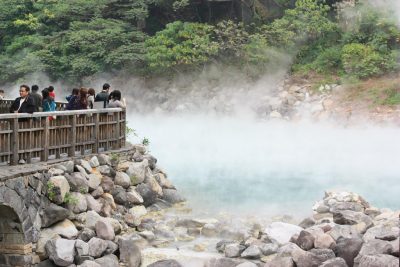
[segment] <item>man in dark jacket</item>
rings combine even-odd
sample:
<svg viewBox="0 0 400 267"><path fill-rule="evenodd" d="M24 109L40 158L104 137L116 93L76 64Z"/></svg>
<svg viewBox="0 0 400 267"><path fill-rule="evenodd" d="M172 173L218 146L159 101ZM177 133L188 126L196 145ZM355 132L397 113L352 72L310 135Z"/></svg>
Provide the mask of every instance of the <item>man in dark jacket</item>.
<svg viewBox="0 0 400 267"><path fill-rule="evenodd" d="M39 88L38 85L33 85L31 88L32 93L30 94L32 97L34 101L35 105L35 112L37 112L42 111L43 107L42 106L42 95L38 93Z"/></svg>
<svg viewBox="0 0 400 267"><path fill-rule="evenodd" d="M16 98L14 102L12 104L10 109L10 113L31 113L35 112L36 107L35 104L33 97L29 95L30 90L29 86L25 85L21 85L20 87L19 94L20 92L20 97Z"/></svg>
<svg viewBox="0 0 400 267"><path fill-rule="evenodd" d="M106 108L108 102L110 86L108 83L105 83L103 86L103 90L99 93L97 94L95 98L95 102L104 102L104 108Z"/></svg>

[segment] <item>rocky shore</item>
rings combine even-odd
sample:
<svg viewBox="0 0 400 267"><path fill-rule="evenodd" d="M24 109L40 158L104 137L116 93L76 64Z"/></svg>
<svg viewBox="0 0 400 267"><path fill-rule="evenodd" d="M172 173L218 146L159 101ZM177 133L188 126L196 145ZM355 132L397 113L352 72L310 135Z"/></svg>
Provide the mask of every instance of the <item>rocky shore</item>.
<svg viewBox="0 0 400 267"><path fill-rule="evenodd" d="M375 208L360 196L350 192L326 192L324 198L312 207L313 215L299 222L288 216L266 220L257 218L239 218L233 215L215 215L199 216L192 213L165 173L157 164L156 158L146 152L146 146L136 145L126 153L106 155L102 154L88 158L54 164L47 171L9 180L2 186L16 192L10 200L15 202L18 195L31 203L28 212L37 215L28 231L33 232L33 250L32 261L35 266L71 266L96 267L100 266L161 267L256 267L306 267L313 266L338 267L353 266L364 267L399 266L399 211Z"/></svg>

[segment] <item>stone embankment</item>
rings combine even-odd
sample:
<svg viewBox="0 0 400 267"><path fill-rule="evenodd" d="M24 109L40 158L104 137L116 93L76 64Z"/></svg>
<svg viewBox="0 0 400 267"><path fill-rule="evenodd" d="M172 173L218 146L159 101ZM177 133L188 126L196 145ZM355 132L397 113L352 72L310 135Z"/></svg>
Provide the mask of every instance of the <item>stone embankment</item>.
<svg viewBox="0 0 400 267"><path fill-rule="evenodd" d="M61 162L51 166L45 171L34 173L24 177L15 177L0 183L0 211L5 214L0 214L0 247L3 251L0 256L0 266L108 266L140 266L141 255L138 243L146 241L146 232L136 233L136 227L141 225L143 216L150 210L157 211L184 200L178 193L163 171L156 165L157 161L154 157L146 153L146 147L136 144L133 148L122 154L102 154L85 159ZM20 251L13 253L12 249L18 247Z"/></svg>

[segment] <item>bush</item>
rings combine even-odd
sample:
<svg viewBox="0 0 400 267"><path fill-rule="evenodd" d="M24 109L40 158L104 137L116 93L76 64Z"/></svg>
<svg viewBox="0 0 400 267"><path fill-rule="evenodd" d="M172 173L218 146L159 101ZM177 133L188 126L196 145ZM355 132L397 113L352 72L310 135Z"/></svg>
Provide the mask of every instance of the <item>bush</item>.
<svg viewBox="0 0 400 267"><path fill-rule="evenodd" d="M211 40L211 35L213 30L213 26L199 23L192 23L176 21L176 22L168 24L165 29L159 32L154 36L148 39L145 43L146 51L145 60L150 70L157 72L165 71L165 69L191 65L195 66L209 61L212 57L218 53L219 48L217 43Z"/></svg>
<svg viewBox="0 0 400 267"><path fill-rule="evenodd" d="M347 74L355 76L359 78L365 78L373 76L377 76L381 75L386 72L395 69L396 65L396 57L395 53L386 54L382 54L374 50L371 46L357 43L352 43L344 46L342 50L342 60L344 68Z"/></svg>
<svg viewBox="0 0 400 267"><path fill-rule="evenodd" d="M342 68L342 47L338 46L336 46L328 48L318 55L312 65L313 65L313 69L317 72L321 73L325 73L335 71L340 71Z"/></svg>

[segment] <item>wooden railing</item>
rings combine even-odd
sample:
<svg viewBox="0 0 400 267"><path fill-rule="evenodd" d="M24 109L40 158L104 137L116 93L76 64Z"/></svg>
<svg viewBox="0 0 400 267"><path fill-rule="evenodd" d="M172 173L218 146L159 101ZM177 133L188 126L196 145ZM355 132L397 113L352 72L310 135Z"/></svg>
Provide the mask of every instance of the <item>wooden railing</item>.
<svg viewBox="0 0 400 267"><path fill-rule="evenodd" d="M125 110L118 108L112 108L108 109L67 111L45 112L39 112L31 114L22 114L16 113L0 114L0 165L15 165L23 161L30 163L38 161L47 161L51 159L56 159L65 158L111 150L119 149L125 146L126 137L125 132L126 128L126 114Z"/></svg>

